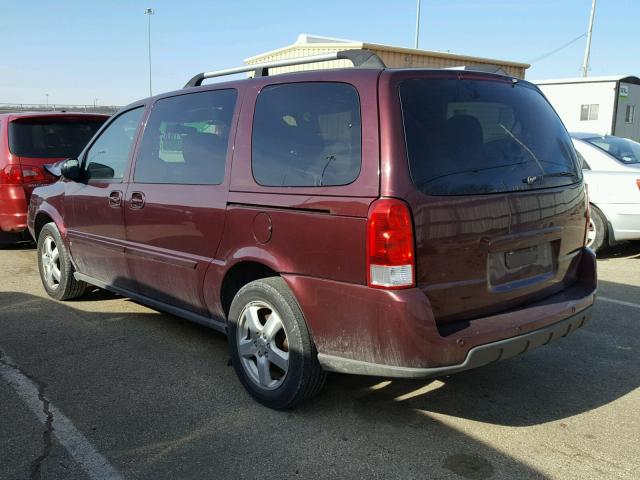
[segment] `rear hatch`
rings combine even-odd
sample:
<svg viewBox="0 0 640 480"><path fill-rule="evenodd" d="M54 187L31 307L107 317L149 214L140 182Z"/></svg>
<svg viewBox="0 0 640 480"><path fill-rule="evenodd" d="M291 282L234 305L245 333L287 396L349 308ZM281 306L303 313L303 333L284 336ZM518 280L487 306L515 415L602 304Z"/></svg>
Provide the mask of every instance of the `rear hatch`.
<svg viewBox="0 0 640 480"><path fill-rule="evenodd" d="M586 204L582 176L570 138L556 114L537 88L531 84L506 77L465 72L422 72L408 75L397 82L404 125L406 150L412 186L406 198L413 212L416 246L416 284L430 299L437 322L444 325L514 308L560 291L575 281L578 259L584 242Z"/></svg>
<svg viewBox="0 0 640 480"><path fill-rule="evenodd" d="M77 157L88 142L106 120L107 116L73 115L43 115L39 115L31 117L16 117L8 124L8 144L10 152L20 165L22 182L29 193L34 188L39 185L50 183L56 179L44 169L42 165L54 163L62 159Z"/></svg>

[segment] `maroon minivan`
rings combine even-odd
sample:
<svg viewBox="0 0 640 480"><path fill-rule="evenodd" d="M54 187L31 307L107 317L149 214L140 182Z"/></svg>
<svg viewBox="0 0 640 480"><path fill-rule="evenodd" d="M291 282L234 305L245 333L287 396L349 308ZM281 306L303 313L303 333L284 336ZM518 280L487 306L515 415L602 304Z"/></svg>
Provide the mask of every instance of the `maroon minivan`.
<svg viewBox="0 0 640 480"><path fill-rule="evenodd" d="M373 54L341 52L333 58L355 58L356 67L268 76L269 65L252 65L256 77L201 86L203 79L243 69L197 75L184 89L133 103L112 117L77 158L64 162L61 181L34 191L29 212L29 229L38 242L38 261L44 287L51 297L62 300L80 296L88 284L108 289L155 308L213 327L227 334L234 367L245 388L260 402L274 408L288 408L318 393L328 371L390 377L436 377L483 365L528 351L572 332L587 321L596 295L596 256L584 246L589 205L572 143L559 118L536 86L517 78L466 70L386 69Z"/></svg>

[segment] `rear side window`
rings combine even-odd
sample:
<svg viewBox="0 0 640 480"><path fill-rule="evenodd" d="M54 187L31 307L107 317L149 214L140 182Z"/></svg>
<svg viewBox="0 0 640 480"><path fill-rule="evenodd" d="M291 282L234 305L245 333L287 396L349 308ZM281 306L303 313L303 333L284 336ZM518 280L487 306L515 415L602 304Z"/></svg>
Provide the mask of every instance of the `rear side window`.
<svg viewBox="0 0 640 480"><path fill-rule="evenodd" d="M229 135L237 94L232 88L226 90L208 91L161 99L154 106L147 122L136 162L134 181L140 183L179 184L198 184L213 185L223 183Z"/></svg>
<svg viewBox="0 0 640 480"><path fill-rule="evenodd" d="M353 86L342 83L320 82L309 82L268 86L262 90L256 102L252 138L252 168L254 177L258 184L266 186L335 186L351 184L358 176L361 166L361 119L358 93Z"/></svg>
<svg viewBox="0 0 640 480"><path fill-rule="evenodd" d="M8 133L9 139L9 148L12 154L23 157L48 158L76 158L106 119L102 118L94 118L90 119L79 117L64 118L60 117L36 117L15 120L9 123Z"/></svg>
<svg viewBox="0 0 640 480"><path fill-rule="evenodd" d="M409 164L414 184L428 195L461 195L494 193L527 190L572 184L582 179L570 138L560 120L544 98L538 91L522 82L516 83L486 79L451 78L447 79L411 79L401 83L400 94Z"/></svg>

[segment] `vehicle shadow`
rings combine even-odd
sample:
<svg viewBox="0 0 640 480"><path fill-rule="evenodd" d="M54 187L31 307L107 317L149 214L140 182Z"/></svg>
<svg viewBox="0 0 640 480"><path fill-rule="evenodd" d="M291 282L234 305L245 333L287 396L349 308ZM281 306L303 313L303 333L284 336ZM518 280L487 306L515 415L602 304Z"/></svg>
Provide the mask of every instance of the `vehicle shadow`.
<svg viewBox="0 0 640 480"><path fill-rule="evenodd" d="M614 245L610 247L601 253L597 255L599 260L604 260L616 258L622 258L629 257L635 259L640 259L640 241L630 241Z"/></svg>
<svg viewBox="0 0 640 480"><path fill-rule="evenodd" d="M37 244L32 240L25 240L27 241L22 241L15 243L4 244L0 243L0 251L20 251L35 250Z"/></svg>

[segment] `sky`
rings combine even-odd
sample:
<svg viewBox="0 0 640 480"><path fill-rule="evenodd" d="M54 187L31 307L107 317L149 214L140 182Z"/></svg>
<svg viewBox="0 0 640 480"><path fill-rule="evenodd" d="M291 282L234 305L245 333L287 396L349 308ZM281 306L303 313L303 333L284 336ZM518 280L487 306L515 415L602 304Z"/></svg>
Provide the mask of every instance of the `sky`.
<svg viewBox="0 0 640 480"><path fill-rule="evenodd" d="M413 48L415 32L416 0L264 0L209 0L205 1L183 0L98 0L88 1L0 0L0 15L3 37L0 47L0 103L39 103L82 104L122 105L148 96L147 6L156 11L151 20L153 94L179 89L195 73L241 65L245 58L294 43L300 32ZM419 48L529 63L569 42L587 31L591 0L422 0ZM593 35L590 75L640 74L640 0L598 0ZM587 39L583 38L558 52L535 62L526 74L528 80L579 76Z"/></svg>

